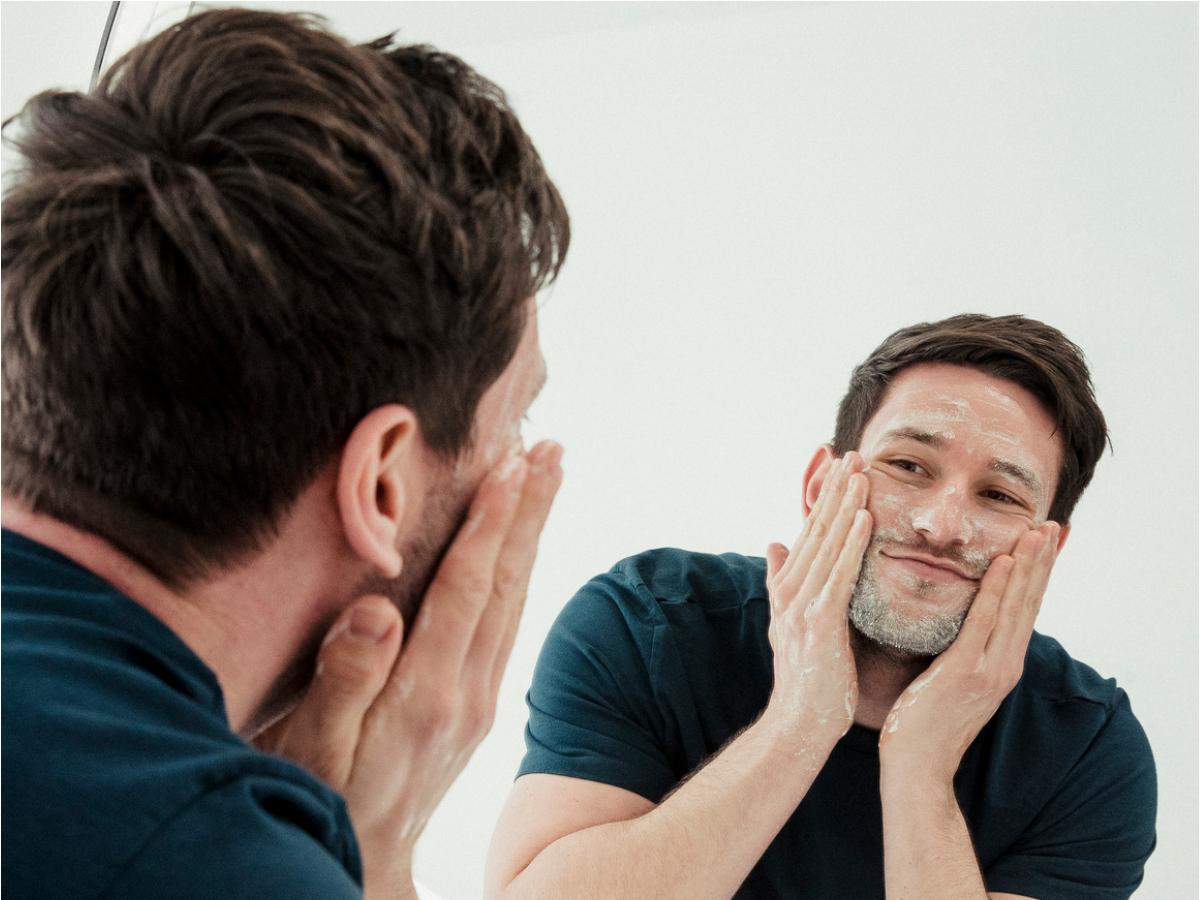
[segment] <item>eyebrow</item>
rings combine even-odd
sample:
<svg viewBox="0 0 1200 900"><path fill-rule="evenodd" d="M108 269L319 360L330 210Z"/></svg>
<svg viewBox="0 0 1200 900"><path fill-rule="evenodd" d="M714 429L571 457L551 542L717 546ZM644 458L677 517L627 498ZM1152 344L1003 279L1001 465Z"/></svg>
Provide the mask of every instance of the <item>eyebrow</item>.
<svg viewBox="0 0 1200 900"><path fill-rule="evenodd" d="M990 463L990 469L998 473L1008 475L1022 484L1040 499L1043 493L1040 480L1028 469L1008 460L993 458Z"/></svg>
<svg viewBox="0 0 1200 900"><path fill-rule="evenodd" d="M989 469L994 472L1009 476L1023 485L1040 499L1043 493L1041 482L1035 474L1027 468L1009 460L994 457L989 463ZM908 439L938 449L945 448L947 441L937 433L904 427L890 430L882 436L881 442L899 439Z"/></svg>
<svg viewBox="0 0 1200 900"><path fill-rule="evenodd" d="M898 439L908 439L939 449L945 448L946 440L938 434L911 428L903 427L887 431L881 438L881 442Z"/></svg>

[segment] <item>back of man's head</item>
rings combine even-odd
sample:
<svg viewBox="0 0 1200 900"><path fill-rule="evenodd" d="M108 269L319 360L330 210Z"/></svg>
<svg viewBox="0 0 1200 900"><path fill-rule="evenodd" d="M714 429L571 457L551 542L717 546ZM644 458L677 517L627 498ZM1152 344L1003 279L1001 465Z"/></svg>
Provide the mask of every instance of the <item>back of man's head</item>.
<svg viewBox="0 0 1200 900"><path fill-rule="evenodd" d="M175 586L260 548L298 493L334 455L366 412L387 402L411 406L431 449L449 460L468 447L477 401L511 359L523 329L529 297L556 275L569 243L569 223L561 199L501 91L452 55L384 40L352 47L309 17L220 9L195 16L128 53L89 94L52 92L33 98L18 118L15 140L26 164L5 197L3 217L3 488L36 510L98 534Z"/></svg>
<svg viewBox="0 0 1200 900"><path fill-rule="evenodd" d="M838 456L857 448L867 423L881 406L889 384L904 369L923 363L948 363L973 368L1013 382L1030 391L1052 417L1064 451L1057 486L1048 517L1066 524L1091 477L1108 440L1107 424L1095 398L1090 374L1083 352L1059 330L1043 322L1019 315L989 316L978 314L964 314L933 322L920 323L899 330L888 336L852 373L849 387L839 406L833 446Z"/></svg>

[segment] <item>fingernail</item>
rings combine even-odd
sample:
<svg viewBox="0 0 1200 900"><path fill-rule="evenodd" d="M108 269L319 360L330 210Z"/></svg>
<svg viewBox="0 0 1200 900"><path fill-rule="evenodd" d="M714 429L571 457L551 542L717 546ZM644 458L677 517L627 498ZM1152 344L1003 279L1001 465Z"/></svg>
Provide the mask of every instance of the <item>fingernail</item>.
<svg viewBox="0 0 1200 900"><path fill-rule="evenodd" d="M382 609L373 605L363 605L355 608L352 612L348 629L351 635L357 638L378 641L382 640L389 632L395 620Z"/></svg>

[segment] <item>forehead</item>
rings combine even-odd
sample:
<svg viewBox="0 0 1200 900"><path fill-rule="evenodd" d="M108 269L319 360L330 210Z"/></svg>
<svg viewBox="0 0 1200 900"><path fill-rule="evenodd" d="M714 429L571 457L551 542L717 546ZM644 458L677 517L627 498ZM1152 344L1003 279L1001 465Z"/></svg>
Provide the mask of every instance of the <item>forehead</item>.
<svg viewBox="0 0 1200 900"><path fill-rule="evenodd" d="M946 445L965 455L1008 460L1037 472L1045 485L1054 486L1062 455L1061 439L1055 434L1055 421L1031 393L1015 383L969 367L941 363L915 365L900 372L889 385L880 406L864 428L860 449L868 453L897 429L915 429L938 436Z"/></svg>

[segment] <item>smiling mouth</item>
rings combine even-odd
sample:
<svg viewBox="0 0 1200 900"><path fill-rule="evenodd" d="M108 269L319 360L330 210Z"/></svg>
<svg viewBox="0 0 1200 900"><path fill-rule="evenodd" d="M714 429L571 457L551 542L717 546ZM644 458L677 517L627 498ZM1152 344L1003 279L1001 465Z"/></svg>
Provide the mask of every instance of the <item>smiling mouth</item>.
<svg viewBox="0 0 1200 900"><path fill-rule="evenodd" d="M947 583L964 581L971 582L978 582L979 578L965 573L949 561L930 557L890 554L880 551L881 555L897 563L908 571L924 580Z"/></svg>

